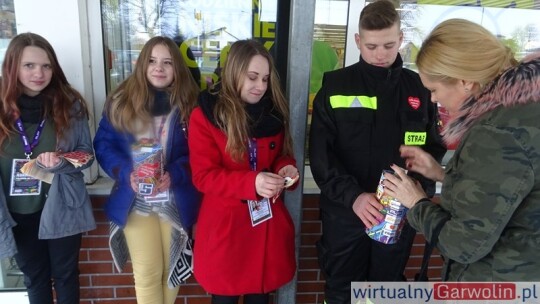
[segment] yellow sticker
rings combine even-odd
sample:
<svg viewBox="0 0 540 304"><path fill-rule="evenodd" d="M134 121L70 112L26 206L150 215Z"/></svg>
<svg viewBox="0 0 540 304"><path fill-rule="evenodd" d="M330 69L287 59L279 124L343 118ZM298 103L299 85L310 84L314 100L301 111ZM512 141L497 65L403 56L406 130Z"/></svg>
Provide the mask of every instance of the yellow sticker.
<svg viewBox="0 0 540 304"><path fill-rule="evenodd" d="M404 144L407 145L425 145L427 136L427 132L405 132Z"/></svg>

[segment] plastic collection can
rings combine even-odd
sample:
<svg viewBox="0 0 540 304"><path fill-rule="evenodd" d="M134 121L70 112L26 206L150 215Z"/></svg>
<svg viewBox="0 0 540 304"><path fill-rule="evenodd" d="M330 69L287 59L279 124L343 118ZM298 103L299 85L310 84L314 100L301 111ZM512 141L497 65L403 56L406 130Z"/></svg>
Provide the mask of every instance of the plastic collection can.
<svg viewBox="0 0 540 304"><path fill-rule="evenodd" d="M394 174L394 170L383 170L376 193L376 197L383 206L381 212L384 216L384 219L377 225L371 228L367 228L366 232L370 238L385 244L393 244L397 242L400 236L401 232L406 220L406 214L408 209L392 196L385 194L383 182L385 173L390 173Z"/></svg>

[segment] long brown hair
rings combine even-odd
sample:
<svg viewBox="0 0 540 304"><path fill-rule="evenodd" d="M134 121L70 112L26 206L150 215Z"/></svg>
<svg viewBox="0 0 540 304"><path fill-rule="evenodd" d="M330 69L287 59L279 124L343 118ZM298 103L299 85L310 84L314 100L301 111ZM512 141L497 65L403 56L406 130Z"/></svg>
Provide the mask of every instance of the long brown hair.
<svg viewBox="0 0 540 304"><path fill-rule="evenodd" d="M250 62L253 57L257 55L261 55L268 60L270 70L270 74L267 91L265 95L271 99L273 105L282 116L284 124L284 147L281 154L293 156L292 140L289 128L289 121L290 117L288 103L282 91L277 73L271 56L267 49L260 43L254 40L240 40L232 44L221 75L221 86L218 97L218 101L214 110L214 116L221 129L227 134L226 152L230 154L233 159L239 161L247 150L248 130L248 117L245 107L245 103L241 98L241 89L247 74Z"/></svg>
<svg viewBox="0 0 540 304"><path fill-rule="evenodd" d="M2 65L2 77L0 83L0 146L10 136L16 133L15 122L20 116L20 111L17 105L17 101L24 92L24 88L18 78L22 54L24 49L29 46L37 47L45 51L50 61L52 71L52 75L50 83L41 93L45 98L46 103L44 104L45 118L52 118L54 122L55 130L57 138L62 138L66 130L69 126L69 120L73 114L71 110L75 101L79 100L81 106L80 110L77 114L79 118L88 117L88 112L86 104L80 93L69 84L63 71L60 66L53 48L47 40L38 34L30 33L24 33L18 35L12 39L6 51L4 61Z"/></svg>
<svg viewBox="0 0 540 304"><path fill-rule="evenodd" d="M152 121L150 110L154 101L151 85L148 81L146 76L153 48L157 45L163 45L168 49L172 57L174 78L172 84L166 89L170 94L170 103L172 107L179 107L181 119L186 123L191 112L196 105L199 89L188 68L181 54L177 45L168 37L157 36L150 39L143 47L137 61L133 74L126 79L108 98L105 107L105 113L112 124L117 130L134 134L140 131ZM142 125L137 123L142 122Z"/></svg>

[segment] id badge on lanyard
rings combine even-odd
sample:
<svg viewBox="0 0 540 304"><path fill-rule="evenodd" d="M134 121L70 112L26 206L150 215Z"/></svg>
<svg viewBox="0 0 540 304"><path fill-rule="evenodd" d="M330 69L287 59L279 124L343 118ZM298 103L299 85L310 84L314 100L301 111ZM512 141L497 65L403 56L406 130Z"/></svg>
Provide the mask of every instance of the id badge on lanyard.
<svg viewBox="0 0 540 304"><path fill-rule="evenodd" d="M38 179L29 176L21 172L21 168L31 159L13 159L12 166L11 178L10 189L10 196L15 196L40 195L41 191L41 181Z"/></svg>
<svg viewBox="0 0 540 304"><path fill-rule="evenodd" d="M13 159L10 183L10 196L17 196L40 195L41 191L41 180L27 175L21 172L21 168L30 161L30 157L32 154L32 149L38 145L40 137L45 125L45 119L42 120L38 126L31 142L29 140L27 136L21 119L17 118L15 125L17 130L20 135L22 141L26 159Z"/></svg>
<svg viewBox="0 0 540 304"><path fill-rule="evenodd" d="M248 200L247 203L252 225L255 226L263 222L272 218L272 211L269 199L264 197L262 200ZM256 169L257 157L257 153L256 142L253 138L248 141L249 155L249 159L251 168L254 172Z"/></svg>

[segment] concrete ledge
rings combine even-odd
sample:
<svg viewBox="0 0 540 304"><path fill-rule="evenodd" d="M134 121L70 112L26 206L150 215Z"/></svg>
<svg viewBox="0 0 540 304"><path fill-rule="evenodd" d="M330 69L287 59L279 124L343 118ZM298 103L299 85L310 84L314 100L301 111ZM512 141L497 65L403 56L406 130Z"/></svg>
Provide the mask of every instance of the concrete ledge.
<svg viewBox="0 0 540 304"><path fill-rule="evenodd" d="M107 177L99 177L94 183L87 185L87 189L90 195L109 195L114 184L114 182L111 178Z"/></svg>

